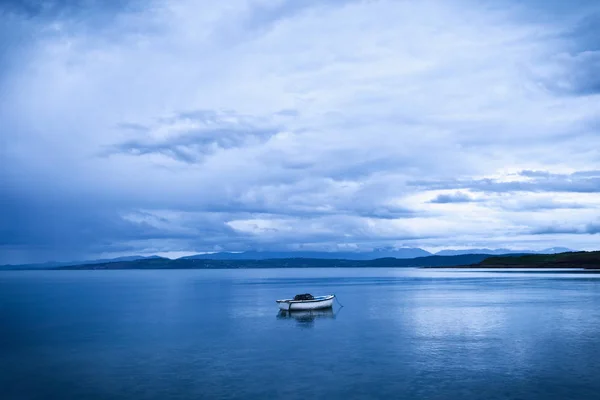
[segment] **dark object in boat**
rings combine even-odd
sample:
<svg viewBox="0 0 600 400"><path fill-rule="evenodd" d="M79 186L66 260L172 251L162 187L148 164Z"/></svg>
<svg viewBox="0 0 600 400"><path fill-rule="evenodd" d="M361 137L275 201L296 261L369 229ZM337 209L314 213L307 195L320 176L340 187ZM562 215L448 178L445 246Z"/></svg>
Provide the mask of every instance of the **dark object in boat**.
<svg viewBox="0 0 600 400"><path fill-rule="evenodd" d="M305 293L307 294L299 294L294 296L294 300L314 300L314 298L311 294Z"/></svg>

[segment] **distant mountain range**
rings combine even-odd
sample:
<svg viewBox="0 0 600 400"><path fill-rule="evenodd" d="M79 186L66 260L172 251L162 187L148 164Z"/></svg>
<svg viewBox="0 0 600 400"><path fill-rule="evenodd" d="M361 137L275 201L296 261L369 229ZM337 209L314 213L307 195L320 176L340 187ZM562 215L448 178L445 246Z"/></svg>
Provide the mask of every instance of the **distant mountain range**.
<svg viewBox="0 0 600 400"><path fill-rule="evenodd" d="M448 256L474 254L502 255L507 254L552 254L573 251L563 247L555 247L537 251L528 251L504 249L486 249L443 250L436 253L432 253L419 248L383 248L377 249L367 252L311 252L307 251L303 252L298 251L278 252L267 252L251 251L235 253L229 252L224 252L205 254L201 254L183 257L185 259L240 260L254 260L277 259L301 258L322 259L372 260L383 258L395 258L402 259L431 256L433 255Z"/></svg>
<svg viewBox="0 0 600 400"><path fill-rule="evenodd" d="M327 252L305 251L282 251L278 252L268 251L225 252L200 254L184 257L177 260L172 260L157 256L141 256L137 255L106 259L64 262L49 262L36 264L6 265L0 266L0 269L8 270L15 269L51 269L62 267L115 263L132 262L156 260L172 261L185 260L250 260L254 261L265 260L298 259L325 260L343 260L366 261L388 258L393 259L408 259L427 258L431 256L488 255L537 254L552 254L573 251L567 248L555 247L538 251L518 251L507 249L486 249L443 250L434 254L419 248L381 248L366 252Z"/></svg>
<svg viewBox="0 0 600 400"><path fill-rule="evenodd" d="M146 260L123 261L94 264L74 265L58 267L55 269L70 270L107 269L113 270L126 269L138 269L142 270L157 269L227 269L270 268L368 268L422 267L426 266L433 267L468 265L480 262L491 256L480 254L468 254L470 255L446 256L432 256L412 258L382 258L371 260L294 258L245 259L205 259L183 258L173 260L161 258Z"/></svg>
<svg viewBox="0 0 600 400"><path fill-rule="evenodd" d="M325 252L303 251L289 251L273 252L249 251L236 253L230 252L223 252L207 254L201 254L184 257L182 259L201 259L224 260L256 260L279 259L301 258L320 259L370 260L382 258L394 258L403 259L429 256L433 254L420 248L400 248L396 249L390 248L382 248L367 252Z"/></svg>

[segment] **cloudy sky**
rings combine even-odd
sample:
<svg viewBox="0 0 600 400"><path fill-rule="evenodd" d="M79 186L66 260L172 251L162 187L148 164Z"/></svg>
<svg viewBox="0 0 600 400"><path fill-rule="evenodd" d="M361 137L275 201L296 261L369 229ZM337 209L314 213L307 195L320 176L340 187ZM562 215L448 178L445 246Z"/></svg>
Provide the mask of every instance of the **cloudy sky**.
<svg viewBox="0 0 600 400"><path fill-rule="evenodd" d="M293 0L51 1L11 0L0 4L0 263L38 262L136 254L184 255L198 252L257 249L367 250L379 246L420 247L429 250L475 247L530 249L563 246L578 249L600 249L600 3L595 0L523 0L519 1L431 0Z"/></svg>

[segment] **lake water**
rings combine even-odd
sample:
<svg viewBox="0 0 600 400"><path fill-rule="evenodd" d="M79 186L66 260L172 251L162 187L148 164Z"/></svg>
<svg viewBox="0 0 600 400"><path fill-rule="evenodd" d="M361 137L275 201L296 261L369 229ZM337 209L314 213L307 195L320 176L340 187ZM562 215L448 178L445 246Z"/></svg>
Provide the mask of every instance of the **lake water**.
<svg viewBox="0 0 600 400"><path fill-rule="evenodd" d="M28 271L0 272L0 398L4 400L49 399L345 399L391 398L414 399L600 399L600 274L493 272L403 269L263 269L257 270L73 271ZM332 312L286 317L278 315L275 300L306 292L317 294L336 293L344 307L335 306Z"/></svg>

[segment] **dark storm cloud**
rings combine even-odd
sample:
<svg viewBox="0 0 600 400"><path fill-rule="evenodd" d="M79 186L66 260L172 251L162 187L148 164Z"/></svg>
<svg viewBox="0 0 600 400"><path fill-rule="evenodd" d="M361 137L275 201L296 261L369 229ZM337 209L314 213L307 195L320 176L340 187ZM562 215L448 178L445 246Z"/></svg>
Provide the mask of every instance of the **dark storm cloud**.
<svg viewBox="0 0 600 400"><path fill-rule="evenodd" d="M556 55L557 65L561 71L558 76L539 77L538 82L547 89L561 95L574 96L587 96L600 94L600 79L597 73L600 63L600 3L595 0L579 0L573 1L551 0L533 0L527 4L530 18L537 21L542 20L552 20L558 23L568 21L570 22L560 33L561 38L569 42L568 48L563 52Z"/></svg>
<svg viewBox="0 0 600 400"><path fill-rule="evenodd" d="M145 3L138 0L36 0L3 0L0 4L0 10L23 15L32 18L63 18L76 16L81 17L88 17L96 16L108 13L114 13L128 9L139 7Z"/></svg>
<svg viewBox="0 0 600 400"><path fill-rule="evenodd" d="M526 201L520 201L508 203L499 201L497 207L504 210L519 212L529 212L553 210L570 209L575 210L593 208L582 204L574 202L560 202L549 199L531 199Z"/></svg>
<svg viewBox="0 0 600 400"><path fill-rule="evenodd" d="M32 196L23 197L4 193L0 209L0 249L18 248L25 246L35 250L30 256L33 260L37 251L46 256L77 259L87 254L111 251L122 251L121 248L131 249L130 242L137 242L137 248L144 242L150 243L163 240L188 243L206 247L244 236L227 225L221 215L208 214L196 216L182 227L173 225L170 219L143 212L126 212L116 203L108 203L104 200L86 201L80 199L48 196L36 198Z"/></svg>
<svg viewBox="0 0 600 400"><path fill-rule="evenodd" d="M586 193L595 193L600 192L600 171L593 170L587 171L581 171L570 174L553 174L546 171L526 171L520 172L520 175L530 178L528 181L516 180L510 181L493 179L457 180L435 181L410 181L409 185L416 187L432 190L461 189L468 189L474 191L495 193L512 192L563 192Z"/></svg>
<svg viewBox="0 0 600 400"><path fill-rule="evenodd" d="M312 204L303 205L302 203L294 202L289 202L285 204L278 202L271 203L256 201L251 202L238 200L239 201L226 200L218 204L213 204L206 206L191 207L187 210L194 211L228 214L237 218L250 218L253 216L282 216L302 218L312 218L337 215L343 215L379 219L387 219L414 218L420 214L408 208L391 206L382 204L367 203L363 204L357 203L352 205L352 199L348 199L347 203L335 204L335 207L328 209L320 209Z"/></svg>
<svg viewBox="0 0 600 400"><path fill-rule="evenodd" d="M278 132L275 130L255 130L205 129L200 130L192 130L179 134L175 137L167 139L151 142L144 140L133 140L127 141L115 146L109 154L122 153L132 155L143 155L159 153L182 162L191 163L200 162L206 155L214 152L219 149L229 149L241 146L248 142L248 137L253 137L262 141L266 140L271 136Z"/></svg>
<svg viewBox="0 0 600 400"><path fill-rule="evenodd" d="M436 197L429 202L432 203L443 204L452 203L466 203L474 201L468 194L460 192L456 192L449 194L441 194Z"/></svg>
<svg viewBox="0 0 600 400"><path fill-rule="evenodd" d="M558 234L575 234L586 233L580 229L576 227L564 226L555 226L551 225L551 226L540 227L531 230L530 233L535 235Z"/></svg>
<svg viewBox="0 0 600 400"><path fill-rule="evenodd" d="M183 112L171 117L161 118L152 126L126 122L119 124L118 128L135 133L136 138L122 142L114 146L105 153L109 155L120 153L132 155L144 155L156 153L161 154L185 163L193 163L200 162L207 155L221 149L230 149L258 143L263 143L280 131L273 123L249 116L239 115L233 112L216 112L209 109ZM157 138L153 137L153 131L160 131Z"/></svg>
<svg viewBox="0 0 600 400"><path fill-rule="evenodd" d="M600 221L596 221L598 222L593 222L589 224L587 224L585 228L585 232L589 234L600 234Z"/></svg>
<svg viewBox="0 0 600 400"><path fill-rule="evenodd" d="M555 234L579 234L592 235L600 233L600 221L597 221L586 224L577 226L561 225L553 225L532 229L531 233L536 235Z"/></svg>
<svg viewBox="0 0 600 400"><path fill-rule="evenodd" d="M14 196L11 200L5 197L1 211L0 244L23 245L29 244L42 246L63 244L69 246L79 246L101 239L105 239L110 241L138 239L164 238L173 234L157 229L145 222L133 222L122 218L114 207L98 202L92 203L65 198L53 198L47 197L36 199L18 198Z"/></svg>
<svg viewBox="0 0 600 400"><path fill-rule="evenodd" d="M555 78L542 81L546 88L561 94L579 96L588 96L600 94L600 77L597 72L600 68L600 50L585 50L578 53L567 55L562 55L560 61L563 65L565 75L558 80ZM600 34L598 34L598 39L600 42ZM600 23L600 17L597 22Z"/></svg>
<svg viewBox="0 0 600 400"><path fill-rule="evenodd" d="M576 23L568 28L562 36L571 42L571 47L573 52L595 51L600 50L600 8L599 3L595 0L584 0L586 1L574 2L557 1L556 6L562 6L567 13L572 13L577 14Z"/></svg>

